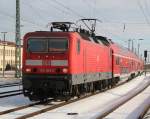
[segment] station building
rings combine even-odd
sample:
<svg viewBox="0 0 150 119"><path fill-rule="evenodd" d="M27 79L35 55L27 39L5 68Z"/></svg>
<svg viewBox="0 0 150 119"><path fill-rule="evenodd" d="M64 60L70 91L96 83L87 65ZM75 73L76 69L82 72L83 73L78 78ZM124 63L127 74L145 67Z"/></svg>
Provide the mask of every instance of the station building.
<svg viewBox="0 0 150 119"><path fill-rule="evenodd" d="M6 41L5 42L0 40L0 71L4 70L3 69L3 62L5 65L4 66L5 70L4 68L5 71L7 66L9 69L7 70L11 70L15 69L15 50L16 44L14 42ZM5 63L3 61L3 52L5 56L4 55L5 59ZM4 49L4 44L5 46L5 52ZM21 53L22 55L22 52Z"/></svg>

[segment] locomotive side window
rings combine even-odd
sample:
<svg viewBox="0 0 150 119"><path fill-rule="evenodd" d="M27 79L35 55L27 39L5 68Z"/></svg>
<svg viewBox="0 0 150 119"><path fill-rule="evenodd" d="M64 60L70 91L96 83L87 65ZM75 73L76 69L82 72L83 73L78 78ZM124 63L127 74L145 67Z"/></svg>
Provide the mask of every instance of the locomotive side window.
<svg viewBox="0 0 150 119"><path fill-rule="evenodd" d="M118 57L116 57L116 65L119 65L120 63L120 58Z"/></svg>
<svg viewBox="0 0 150 119"><path fill-rule="evenodd" d="M47 52L47 44L46 40L40 39L36 40L38 39L31 38L33 39L29 39L28 42L28 51L31 52Z"/></svg>
<svg viewBox="0 0 150 119"><path fill-rule="evenodd" d="M79 55L80 51L80 40L77 40L77 52Z"/></svg>

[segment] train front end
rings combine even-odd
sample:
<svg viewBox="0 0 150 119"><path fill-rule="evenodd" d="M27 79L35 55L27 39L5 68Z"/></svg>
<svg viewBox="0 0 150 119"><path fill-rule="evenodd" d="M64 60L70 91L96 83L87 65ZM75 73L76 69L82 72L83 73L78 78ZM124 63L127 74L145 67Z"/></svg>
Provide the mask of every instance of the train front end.
<svg viewBox="0 0 150 119"><path fill-rule="evenodd" d="M64 95L69 94L71 83L69 69L69 34L45 32L35 32L27 34L24 38L23 49L23 75L22 79L23 83L23 91L24 95L30 98L30 100L44 100L49 98L50 97L58 97Z"/></svg>

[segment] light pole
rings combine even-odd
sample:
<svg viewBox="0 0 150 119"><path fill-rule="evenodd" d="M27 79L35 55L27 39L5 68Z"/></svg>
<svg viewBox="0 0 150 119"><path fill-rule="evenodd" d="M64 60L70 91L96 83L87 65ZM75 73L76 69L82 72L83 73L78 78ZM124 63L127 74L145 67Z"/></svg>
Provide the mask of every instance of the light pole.
<svg viewBox="0 0 150 119"><path fill-rule="evenodd" d="M131 42L132 40L132 52L134 52L134 43L132 38Z"/></svg>
<svg viewBox="0 0 150 119"><path fill-rule="evenodd" d="M5 67L5 36L7 32L1 32L3 35L3 78L5 74L4 75Z"/></svg>
<svg viewBox="0 0 150 119"><path fill-rule="evenodd" d="M130 45L131 39L129 39L128 42L128 50L130 50Z"/></svg>
<svg viewBox="0 0 150 119"><path fill-rule="evenodd" d="M18 78L21 76L21 70L20 72L21 68L21 64L20 66L21 62L21 45L20 30L20 0L16 0L16 32L15 39L16 43L15 54L15 69L16 67L15 72L15 77Z"/></svg>
<svg viewBox="0 0 150 119"><path fill-rule="evenodd" d="M140 51L140 45L139 41L141 40L145 40L143 39L138 39L138 55L139 57L140 53L139 49Z"/></svg>
<svg viewBox="0 0 150 119"><path fill-rule="evenodd" d="M147 56L147 61L149 64L149 53Z"/></svg>

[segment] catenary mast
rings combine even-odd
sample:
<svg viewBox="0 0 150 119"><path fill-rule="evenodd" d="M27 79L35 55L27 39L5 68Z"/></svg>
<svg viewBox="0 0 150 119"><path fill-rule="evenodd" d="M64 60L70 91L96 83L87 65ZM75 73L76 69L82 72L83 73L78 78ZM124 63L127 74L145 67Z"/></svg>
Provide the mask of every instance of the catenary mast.
<svg viewBox="0 0 150 119"><path fill-rule="evenodd" d="M15 73L15 77L17 77L17 78L21 76L21 45L20 30L20 0L16 0L16 29L15 40L16 44L15 55L15 66L16 68Z"/></svg>

